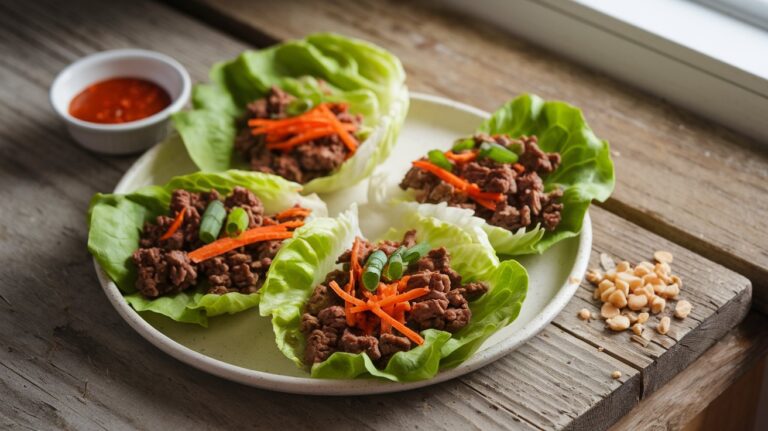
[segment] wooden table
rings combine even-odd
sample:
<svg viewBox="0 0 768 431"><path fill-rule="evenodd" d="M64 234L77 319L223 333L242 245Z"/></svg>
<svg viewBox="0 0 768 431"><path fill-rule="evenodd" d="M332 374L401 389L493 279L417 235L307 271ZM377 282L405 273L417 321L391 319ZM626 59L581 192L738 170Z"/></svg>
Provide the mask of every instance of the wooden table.
<svg viewBox="0 0 768 431"><path fill-rule="evenodd" d="M245 1L177 2L174 7L149 1L100 2L92 0L65 3L50 1L0 3L0 241L0 428L39 429L148 429L339 428L424 429L559 428L592 429L658 426L680 428L768 351L768 318L750 309L753 286L756 298L768 298L768 180L768 156L742 137L606 77L570 63L486 25L422 3L361 1L338 3L300 1L257 4ZM582 322L575 317L579 308L597 309L587 283L554 322L518 351L470 375L424 389L393 395L339 398L296 396L254 389L209 376L168 357L135 334L114 312L99 288L86 247L85 209L93 192L111 190L135 157L106 157L87 152L73 143L48 104L48 87L58 71L82 55L109 48L138 47L162 51L178 58L198 81L205 79L209 65L247 48L320 30L331 30L368 39L393 51L404 61L411 89L450 97L489 110L523 90L582 106L593 129L613 145L618 182L613 198L600 208L593 207L594 243L592 265L601 252L632 261L649 259L654 250L667 249L675 254L674 268L685 280L683 295L694 304L694 313L665 336L657 335L647 348L628 341L629 335L607 333L600 321ZM619 380L610 379L614 369L623 372Z"/></svg>

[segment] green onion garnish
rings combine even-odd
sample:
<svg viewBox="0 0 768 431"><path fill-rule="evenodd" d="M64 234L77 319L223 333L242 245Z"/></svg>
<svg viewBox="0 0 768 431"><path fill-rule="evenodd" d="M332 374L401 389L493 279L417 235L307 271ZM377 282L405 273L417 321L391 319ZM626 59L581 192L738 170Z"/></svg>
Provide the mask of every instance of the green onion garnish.
<svg viewBox="0 0 768 431"><path fill-rule="evenodd" d="M208 205L203 215L200 226L199 237L204 243L211 243L217 239L224 223L227 213L222 202L218 200L213 200Z"/></svg>
<svg viewBox="0 0 768 431"><path fill-rule="evenodd" d="M386 274L387 278L391 281L397 280L401 278L404 270L403 265L402 253L407 249L403 246L401 246L391 254L388 261L386 268Z"/></svg>
<svg viewBox="0 0 768 431"><path fill-rule="evenodd" d="M443 169L448 171L452 171L453 165L448 159L442 151L436 150L432 150L427 153L429 161L433 164Z"/></svg>
<svg viewBox="0 0 768 431"><path fill-rule="evenodd" d="M412 263L416 261L427 254L431 249L430 245L426 242L422 242L411 247L403 252L402 259L408 263Z"/></svg>
<svg viewBox="0 0 768 431"><path fill-rule="evenodd" d="M518 156L515 152L511 151L503 146L496 143L488 142L483 142L480 147L480 150L478 156L482 158L488 158L500 163L514 163L518 161Z"/></svg>
<svg viewBox="0 0 768 431"><path fill-rule="evenodd" d="M378 286L382 271L387 261L387 256L382 250L375 250L368 258L363 270L362 279L364 287L370 291L375 291Z"/></svg>
<svg viewBox="0 0 768 431"><path fill-rule="evenodd" d="M232 209L227 217L226 227L225 227L227 235L231 237L235 237L247 229L249 224L249 217L247 212L241 207L237 207Z"/></svg>
<svg viewBox="0 0 768 431"><path fill-rule="evenodd" d="M455 141L452 150L454 153L466 150L474 149L475 145L475 139L471 137L469 138L463 138Z"/></svg>
<svg viewBox="0 0 768 431"><path fill-rule="evenodd" d="M507 148L517 154L518 156L523 154L525 149L524 150L524 145L522 141L516 140L515 140L511 142Z"/></svg>

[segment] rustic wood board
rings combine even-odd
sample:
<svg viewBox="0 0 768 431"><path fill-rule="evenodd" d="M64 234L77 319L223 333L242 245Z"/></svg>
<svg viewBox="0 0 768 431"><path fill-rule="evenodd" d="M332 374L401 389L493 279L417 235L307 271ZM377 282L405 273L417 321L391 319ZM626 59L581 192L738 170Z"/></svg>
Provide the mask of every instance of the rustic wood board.
<svg viewBox="0 0 768 431"><path fill-rule="evenodd" d="M371 0L320 2L305 0L282 2L255 2L247 0L197 0L187 3L174 0L175 4L253 43L297 37L316 31L334 31L370 40L392 51L402 59L408 73L408 82L411 89L442 95L492 111L506 100L522 92L536 93L545 98L564 100L581 107L597 135L611 142L617 174L617 190L604 206L625 218L747 276L755 286L755 302L768 312L768 177L768 152L754 148L753 142L647 94L544 51L485 23L444 10L439 4Z"/></svg>
<svg viewBox="0 0 768 431"><path fill-rule="evenodd" d="M93 0L63 5L52 0L0 6L0 119L0 202L0 329L0 429L211 429L336 427L390 429L605 428L628 412L638 400L691 361L744 316L750 293L748 280L598 208L592 210L595 242L594 258L603 251L628 259L646 258L656 248L668 248L676 254L676 268L686 282L685 295L695 306L694 316L645 351L628 344L623 334L608 335L597 326L573 319L575 309L590 305L587 286L552 325L516 352L473 374L428 388L390 395L348 398L293 396L245 387L202 373L165 355L135 334L118 316L101 292L86 247L85 209L93 192L111 190L134 157L109 158L92 154L73 144L47 103L47 88L58 70L81 55L104 49L131 46L160 50L181 59L196 80L203 79L211 62L237 54L245 45L164 6L144 1L103 3ZM618 381L609 377L614 369L624 374Z"/></svg>

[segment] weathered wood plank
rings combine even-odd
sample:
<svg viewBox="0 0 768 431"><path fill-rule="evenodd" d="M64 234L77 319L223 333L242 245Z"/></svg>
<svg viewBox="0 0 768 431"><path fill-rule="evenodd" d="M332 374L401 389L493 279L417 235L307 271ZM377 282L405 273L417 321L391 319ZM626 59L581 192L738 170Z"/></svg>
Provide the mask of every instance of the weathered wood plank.
<svg viewBox="0 0 768 431"><path fill-rule="evenodd" d="M768 318L753 311L739 326L721 339L690 366L672 379L668 384L643 401L626 416L612 427L613 430L650 429L666 430L671 429L681 429L695 417L734 381L768 353ZM733 421L722 421L723 426L729 423L733 425Z"/></svg>
<svg viewBox="0 0 768 431"><path fill-rule="evenodd" d="M156 3L145 2L100 2L90 0L62 5L52 1L0 5L0 40L12 43L0 43L0 106L0 202L0 272L0 428L45 429L146 429L150 428L187 429L298 428L453 429L538 429L558 427L603 428L626 413L641 395L645 366L640 359L624 357L617 339L602 340L587 331L579 334L567 320L558 321L515 353L468 376L428 388L390 395L348 398L294 396L259 390L228 382L187 367L152 347L122 322L101 293L85 245L84 211L93 192L110 190L133 157L109 158L89 153L72 144L47 104L47 87L58 69L85 53L117 47L138 46L166 52L182 60L196 79L203 79L210 63L242 50L245 45ZM624 231L639 244L656 244L656 240L646 232L598 209L594 210L596 244L607 243L603 249L621 256L625 249L607 242ZM720 306L742 291L723 290L722 285L743 285L745 280L716 266L712 273L701 272L702 264L688 267L681 263L680 271L687 281L696 280L712 289L711 298ZM673 250L679 262L703 262L690 252ZM662 344L655 345L659 363L666 358ZM620 381L609 378L612 370L622 370ZM597 352L597 344L606 342L606 351ZM682 342L697 331L691 328Z"/></svg>
<svg viewBox="0 0 768 431"><path fill-rule="evenodd" d="M520 92L533 92L549 99L565 100L581 107L595 132L612 143L617 175L617 189L605 206L613 212L747 276L755 286L755 300L768 309L768 199L761 198L768 195L768 153L754 148L749 140L621 83L557 57L477 20L445 11L437 4L377 0L324 2L302 1L280 2L256 2L244 0L197 0L193 2L170 1L256 44L265 40L298 37L312 31L334 31L371 40L396 53L406 65L409 86L414 90L443 95L490 111ZM733 220L736 208L740 217Z"/></svg>

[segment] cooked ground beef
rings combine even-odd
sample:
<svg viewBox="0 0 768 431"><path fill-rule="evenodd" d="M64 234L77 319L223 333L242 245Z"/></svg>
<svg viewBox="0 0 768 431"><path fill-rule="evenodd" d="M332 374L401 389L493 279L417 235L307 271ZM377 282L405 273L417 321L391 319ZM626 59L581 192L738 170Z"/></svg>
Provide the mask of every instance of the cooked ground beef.
<svg viewBox="0 0 768 431"><path fill-rule="evenodd" d="M487 158L479 158L470 162L454 164L454 173L472 183L476 184L485 192L505 194L506 200L496 203L496 208L492 210L475 203L471 198L429 172L414 167L409 170L400 184L401 189L413 188L417 190L416 199L423 203L436 203L445 202L449 205L474 210L476 215L495 225L512 231L533 225L541 224L548 231L554 230L560 222L562 207L560 200L563 191L557 188L549 192L544 191L542 177L556 170L561 160L559 153L545 153L537 146L537 137L523 137L516 141L503 134L492 137L482 134L474 135L475 146L479 146L484 142L495 142L505 147L519 146L523 150L517 164L499 163Z"/></svg>
<svg viewBox="0 0 768 431"><path fill-rule="evenodd" d="M287 109L296 98L276 87L272 87L268 95L247 105L245 114L239 123L240 131L235 141L235 149L250 163L252 170L275 174L299 183L306 183L316 178L328 175L339 167L349 157L350 152L337 135L318 138L300 145L288 152L267 149L263 135L254 136L247 122L251 119L281 119L289 116ZM334 104L330 108L340 122L359 126L362 121L362 116L348 113L346 105Z"/></svg>
<svg viewBox="0 0 768 431"><path fill-rule="evenodd" d="M201 217L210 201L223 199L216 190L206 193L198 193L177 189L172 192L170 207L170 216L158 216L155 221L145 223L140 241L140 248L133 253L133 261L138 271L136 287L145 297L153 298L166 294L176 293L201 284L207 293L222 294L230 292L252 293L257 291L263 282L267 271L282 242L280 240L261 242L236 249L196 264L189 259L188 253L204 245L199 236ZM243 208L249 216L249 228L278 223L274 219L265 215L262 203L251 191L242 187L235 187L232 193L223 200L227 212L237 207ZM186 211L182 226L166 240L159 239L169 229L179 211Z"/></svg>
<svg viewBox="0 0 768 431"><path fill-rule="evenodd" d="M416 345L395 329L381 333L379 318L371 313L366 313L372 332L366 333L358 327L347 325L343 300L328 286L332 280L342 286L348 284L351 250L347 250L338 258L338 263L343 264L344 270L339 269L328 274L324 283L317 286L306 305L301 320L301 330L307 338L304 357L307 364L322 362L335 352L365 353L380 365L384 365L396 352L409 350ZM467 302L487 292L488 284L476 282L462 284L461 276L450 267L450 257L444 247L433 250L417 261L410 264L404 274L409 276L404 291L422 287L429 287L429 293L412 301L412 310L406 313L406 325L417 332L431 328L455 332L467 325L472 315ZM382 250L389 256L400 246L410 247L415 245L415 231L408 231L401 242L385 241L375 245L361 239L358 254L359 263L363 265L370 254L376 250ZM358 286L354 296L363 297L362 286Z"/></svg>

